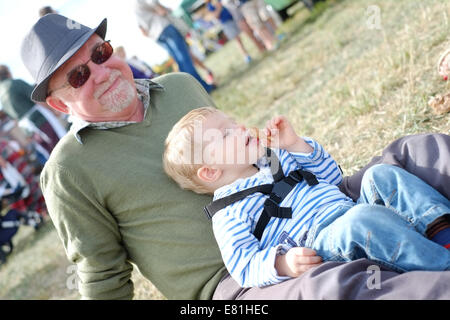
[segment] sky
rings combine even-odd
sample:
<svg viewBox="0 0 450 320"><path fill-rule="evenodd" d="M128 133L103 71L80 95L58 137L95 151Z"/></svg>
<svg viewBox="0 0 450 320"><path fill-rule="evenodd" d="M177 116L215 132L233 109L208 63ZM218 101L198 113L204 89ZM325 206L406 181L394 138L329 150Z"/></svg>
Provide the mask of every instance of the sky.
<svg viewBox="0 0 450 320"><path fill-rule="evenodd" d="M0 0L0 64L6 64L10 68L13 78L20 78L32 84L34 81L22 62L20 51L22 40L34 24L39 18L39 9L44 6L50 6L61 14L91 28L97 27L104 18L108 19L106 39L111 41L112 46L124 46L128 57L135 56L151 65L158 64L169 58L166 51L152 40L142 35L137 25L134 10L134 0ZM164 0L160 2L171 8L176 8L181 0Z"/></svg>

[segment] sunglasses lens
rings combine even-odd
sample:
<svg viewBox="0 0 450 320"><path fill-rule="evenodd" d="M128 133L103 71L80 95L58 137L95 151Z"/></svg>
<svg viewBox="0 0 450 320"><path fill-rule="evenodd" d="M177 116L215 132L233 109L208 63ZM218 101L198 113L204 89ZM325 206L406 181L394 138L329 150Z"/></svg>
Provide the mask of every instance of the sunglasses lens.
<svg viewBox="0 0 450 320"><path fill-rule="evenodd" d="M113 53L113 49L109 42L103 42L102 44L97 47L94 51L91 56L91 60L96 64L101 64L108 60L111 56Z"/></svg>
<svg viewBox="0 0 450 320"><path fill-rule="evenodd" d="M88 79L90 75L90 71L87 65L80 65L70 72L68 76L68 81L70 85L74 88L78 88L82 86Z"/></svg>
<svg viewBox="0 0 450 320"><path fill-rule="evenodd" d="M78 88L85 84L88 79L89 79L90 75L90 70L86 63L77 67L71 71L68 75L68 83L74 88ZM109 42L103 42L102 44L96 47L91 56L91 61L96 64L102 64L110 58L113 53L113 49Z"/></svg>

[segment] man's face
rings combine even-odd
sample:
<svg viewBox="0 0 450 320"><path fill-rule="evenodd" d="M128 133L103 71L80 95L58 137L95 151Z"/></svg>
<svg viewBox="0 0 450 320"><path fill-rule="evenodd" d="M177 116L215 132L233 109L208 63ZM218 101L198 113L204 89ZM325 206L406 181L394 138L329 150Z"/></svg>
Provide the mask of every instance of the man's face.
<svg viewBox="0 0 450 320"><path fill-rule="evenodd" d="M128 120L131 115L135 114L137 96L132 73L126 62L114 54L106 61L101 64L95 64L90 60L93 49L104 41L98 35L94 34L69 60L58 69L52 77L49 84L49 91L59 88L67 84L67 75L73 68L86 63L90 70L90 75L87 81L80 88L75 88L67 86L52 93L50 98L56 98L69 108L64 111L84 120L94 122ZM48 97L47 102L53 106Z"/></svg>

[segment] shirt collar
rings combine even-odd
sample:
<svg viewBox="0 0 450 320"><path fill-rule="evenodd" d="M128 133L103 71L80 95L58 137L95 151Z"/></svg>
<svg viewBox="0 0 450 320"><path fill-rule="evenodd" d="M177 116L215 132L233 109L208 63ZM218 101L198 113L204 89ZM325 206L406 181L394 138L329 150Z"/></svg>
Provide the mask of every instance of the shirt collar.
<svg viewBox="0 0 450 320"><path fill-rule="evenodd" d="M77 141L81 144L83 144L82 139L81 141L80 131L87 127L95 129L103 130L121 127L132 124L137 122L135 121L119 121L97 122L91 122L75 117L71 116L70 120L72 123L70 131L75 137ZM142 101L144 109L144 119L150 104L150 90L164 90L164 87L150 80L146 79L135 79L136 91L137 89L138 98Z"/></svg>

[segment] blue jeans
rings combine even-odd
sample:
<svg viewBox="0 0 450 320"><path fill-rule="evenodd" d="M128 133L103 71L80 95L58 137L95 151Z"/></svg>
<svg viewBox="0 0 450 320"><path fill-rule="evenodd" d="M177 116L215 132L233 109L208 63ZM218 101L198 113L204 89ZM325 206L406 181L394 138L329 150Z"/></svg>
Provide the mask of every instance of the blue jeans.
<svg viewBox="0 0 450 320"><path fill-rule="evenodd" d="M367 170L362 179L361 194L356 205L352 206L343 206L340 211L319 225L314 226L310 231L305 245L314 249L324 260L348 261L363 258L370 259L399 272L415 270L450 270L450 251L425 237L425 233L428 225L439 217L450 213L450 201L417 177L398 167L384 164L374 166Z"/></svg>
<svg viewBox="0 0 450 320"><path fill-rule="evenodd" d="M194 66L190 53L189 49L183 37L179 31L172 25L168 25L163 31L156 42L166 49L170 55L175 60L179 67L179 71L188 73L198 80L208 93L211 92L213 87L205 82L197 72Z"/></svg>

